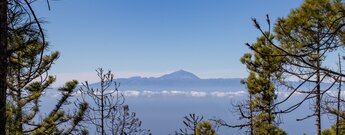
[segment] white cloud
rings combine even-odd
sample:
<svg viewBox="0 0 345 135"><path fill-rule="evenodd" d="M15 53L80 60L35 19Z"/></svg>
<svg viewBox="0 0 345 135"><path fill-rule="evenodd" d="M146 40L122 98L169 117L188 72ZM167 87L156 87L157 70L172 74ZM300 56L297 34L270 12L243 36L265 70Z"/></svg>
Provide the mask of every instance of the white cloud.
<svg viewBox="0 0 345 135"><path fill-rule="evenodd" d="M139 91L123 91L125 92L121 92L123 93L125 97L137 97L141 95L141 92Z"/></svg>
<svg viewBox="0 0 345 135"><path fill-rule="evenodd" d="M228 98L245 95L247 93L243 91L230 92L214 91L213 92L197 91L167 91L169 90L161 91L142 91L130 90L128 91L119 91L122 93L127 97L153 97L158 96L158 97L162 96L169 97L213 97Z"/></svg>
<svg viewBox="0 0 345 135"><path fill-rule="evenodd" d="M209 95L209 93L203 92L194 91L190 91L190 96L195 97L204 97L208 95Z"/></svg>

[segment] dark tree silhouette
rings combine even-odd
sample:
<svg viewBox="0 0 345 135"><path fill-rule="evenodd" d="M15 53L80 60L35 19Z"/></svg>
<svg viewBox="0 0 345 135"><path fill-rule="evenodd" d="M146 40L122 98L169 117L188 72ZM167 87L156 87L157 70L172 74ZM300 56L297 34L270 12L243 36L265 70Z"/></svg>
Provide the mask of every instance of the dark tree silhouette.
<svg viewBox="0 0 345 135"><path fill-rule="evenodd" d="M8 46L7 39L8 38L7 31L7 0L0 0L0 134L5 135L6 133L5 128L6 130L6 115L5 117L6 111L6 98L7 82L7 78L8 58L8 54L7 50Z"/></svg>
<svg viewBox="0 0 345 135"><path fill-rule="evenodd" d="M185 128L181 129L183 128L181 128L178 133L178 131L175 131L175 135L195 135L196 133L196 131L198 124L202 122L204 118L203 116L198 116L193 113L192 113L190 114L189 115L184 117L183 123L185 127Z"/></svg>
<svg viewBox="0 0 345 135"><path fill-rule="evenodd" d="M305 94L305 97L301 99L298 103L290 107L278 111L277 113L288 113L298 108L301 104L310 99L314 101L313 109L314 113L303 118L297 119L298 120L303 120L312 117L316 117L316 129L317 135L321 135L321 108L322 98L325 93L332 88L339 78L334 76L344 76L344 74L325 66L324 62L328 53L332 52L341 46L344 40L343 34L344 34L343 27L345 26L344 19L344 7L340 0L332 1L329 0L321 1L306 0L299 8L292 10L292 11L287 18L279 18L274 30L276 38L272 39L266 34L257 21L253 19L255 26L268 41L274 47L282 52L280 55L270 55L278 57L283 56L287 59L286 63L283 67L284 74L287 76L294 76L303 82L301 84L291 90L291 93L285 101L289 99L296 92ZM326 81L324 80L334 80L331 86L327 88L321 89L321 83ZM299 89L302 85L311 83L315 84L314 87L308 90L303 90ZM250 45L248 45L254 52L261 52Z"/></svg>
<svg viewBox="0 0 345 135"><path fill-rule="evenodd" d="M80 88L81 94L82 92L83 101L89 101L90 106L85 116L85 120L86 122L95 126L98 134L104 135L106 134L121 135L144 134L150 134L150 130L141 129L141 122L136 116L134 112L130 113L128 105L125 104L125 98L123 94L118 91L118 84L113 80L114 76L110 71L106 72L101 68L95 71L100 79L99 87L98 85L96 89L95 86L90 86L88 82L83 83L83 87ZM110 87L114 87L113 89Z"/></svg>
<svg viewBox="0 0 345 135"><path fill-rule="evenodd" d="M40 23L34 12L33 8L31 7L31 3L35 2L35 0L0 0L0 134L5 134L6 122L6 99L7 83L7 79L9 62L9 58L12 53L25 47L25 45L20 47L13 47L8 44L8 40L12 35L9 34L9 30L13 30L17 29L8 24L12 22L10 13L14 10L18 10L17 7L19 7L22 12L19 14L25 14L26 16L30 21L30 23L34 22L37 25L41 35L42 42L44 45L45 41L45 40L42 28L41 29ZM41 55L42 57L43 53L44 48L42 48L41 51ZM50 5L48 0L46 2Z"/></svg>
<svg viewBox="0 0 345 135"><path fill-rule="evenodd" d="M329 129L324 130L322 133L323 134L332 134L327 132L331 132L337 135L345 133L344 120L344 112L343 107L345 103L345 101L343 97L342 96L342 83L343 81L341 76L337 76L339 77L337 82L338 86L337 91L336 93L330 92L332 93L326 93L327 98L325 99L324 104L323 110L329 114L330 114L330 117L328 118L334 118L335 116L335 124ZM340 54L338 54L338 63L339 73L342 73L342 62Z"/></svg>
<svg viewBox="0 0 345 135"><path fill-rule="evenodd" d="M263 37L258 38L255 44L251 45L251 47L259 51L251 53L245 53L241 59L241 63L245 64L250 73L246 80L242 80L242 83L245 84L248 90L249 100L234 105L237 111L240 115L240 120L248 120L242 124L234 125L228 125L225 121L221 120L216 121L221 125L234 128L238 128L249 127L249 132L251 135L258 134L285 134L282 130L277 127L279 123L278 120L276 120L278 113L274 112L277 110L276 100L278 95L276 94L278 90L277 90L276 86L280 84L276 81L281 79L282 70L281 66L285 61L285 57L270 56L275 55L282 53L276 49ZM274 35L270 35L271 41L274 37ZM270 34L268 31L266 34Z"/></svg>
<svg viewBox="0 0 345 135"><path fill-rule="evenodd" d="M48 43L43 43L40 33L35 22L31 22L26 16L25 12L20 7L12 6L9 11L9 18L11 18L8 34L12 35L8 39L9 49L12 53L9 57L9 64L7 76L7 93L8 97L6 102L8 106L6 112L7 117L6 124L6 134L65 134L78 133L77 130L82 130L79 123L83 118L84 113L87 107L87 103L84 102L78 105L78 109L71 113L67 113L74 110L65 110L66 105L68 105L70 99L75 93L75 88L79 82L75 81L68 82L65 86L59 89L61 96L53 109L45 115L40 111L41 105L41 97L47 92L49 92L49 88L56 78L48 74L48 72L53 64L59 57L59 52L52 52L51 54L47 54L47 49Z"/></svg>
<svg viewBox="0 0 345 135"><path fill-rule="evenodd" d="M261 32L262 36L271 49L276 50L280 53L265 52L265 49L261 47L257 48L257 44L245 44L255 53L255 57L260 56L262 59L266 57L272 59L282 58L286 59L280 64L276 64L281 67L279 72L281 77L273 79L280 84L284 85L290 92L287 97L270 105L272 109L286 102L297 93L301 93L305 95L295 104L286 108L277 109L271 112L271 115L286 113L290 113L302 105L306 101L310 100L314 101L313 108L313 114L296 120L303 120L312 117L316 117L316 131L318 135L321 135L321 111L323 98L326 92L330 90L339 80L344 74L331 68L324 64L327 54L333 52L342 46L344 42L345 11L342 3L338 0L333 1L329 0L320 1L306 0L299 8L293 9L287 18L279 18L277 22L274 26L274 32L271 32L271 23L267 14L268 31L264 30L254 17L253 20L254 26ZM231 125L227 124L223 121L220 122L229 127L238 127L251 126L255 125L256 109L250 109L258 103L252 104L251 101L255 100L256 96L251 96L250 99L244 107L249 110L243 112L242 105L237 106L242 117L250 120L247 123L238 125ZM254 72L266 69L265 66L256 66L259 62L256 61L252 63L246 61L247 65L254 67L254 70L249 69ZM302 82L296 86L286 83L286 80L292 77L298 78ZM253 90L263 87L260 80L254 79L253 84ZM332 81L330 86L326 88L321 88L321 84L327 81ZM307 84L314 84L311 89L300 89ZM276 63L274 62L267 67L271 68L274 67ZM272 93L270 98L273 98L276 94ZM252 131L256 129L251 128L251 133L255 135ZM268 99L266 103L270 102ZM255 67L259 69L257 71ZM255 76L251 78L257 78Z"/></svg>

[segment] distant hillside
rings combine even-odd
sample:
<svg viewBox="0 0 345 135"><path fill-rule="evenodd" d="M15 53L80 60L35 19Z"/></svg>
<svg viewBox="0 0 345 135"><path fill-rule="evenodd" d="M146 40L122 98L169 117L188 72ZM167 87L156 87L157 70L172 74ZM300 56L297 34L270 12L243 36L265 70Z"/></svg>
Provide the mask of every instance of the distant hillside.
<svg viewBox="0 0 345 135"><path fill-rule="evenodd" d="M245 87L240 83L241 79L240 78L226 79L222 78L212 79L201 79L193 73L181 70L175 72L158 77L140 77L140 76L128 78L121 78L114 80L118 83L120 83L120 90L148 90L152 91L173 90L188 91L192 90L211 91L235 91L244 90ZM96 87L100 83L95 83L91 85Z"/></svg>
<svg viewBox="0 0 345 135"><path fill-rule="evenodd" d="M134 90L145 91L143 90L152 91L160 91L164 90L173 91L228 91L246 91L245 85L240 83L243 78L223 78L205 79L201 79L193 73L181 70L168 74L163 75L159 77L142 77L138 76L129 78L123 78L115 79L116 83L120 83L120 90ZM313 83L305 83L300 89L302 90L311 89L316 85ZM332 84L325 83L321 83L322 89L326 89ZM302 82L287 82L290 84L296 86ZM281 92L287 89L281 86L278 88ZM90 85L93 87L97 87L100 83L95 83ZM333 89L337 88L335 86Z"/></svg>

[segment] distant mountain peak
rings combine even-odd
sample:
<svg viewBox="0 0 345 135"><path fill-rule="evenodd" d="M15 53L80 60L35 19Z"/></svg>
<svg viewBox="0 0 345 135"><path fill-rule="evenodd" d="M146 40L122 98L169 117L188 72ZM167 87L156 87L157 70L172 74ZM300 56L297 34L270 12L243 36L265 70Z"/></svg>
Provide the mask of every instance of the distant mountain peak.
<svg viewBox="0 0 345 135"><path fill-rule="evenodd" d="M161 79L169 79L173 80L182 79L186 79L190 80L195 79L201 79L192 73L181 69L182 70L179 70L175 72L161 76L161 77L158 78Z"/></svg>

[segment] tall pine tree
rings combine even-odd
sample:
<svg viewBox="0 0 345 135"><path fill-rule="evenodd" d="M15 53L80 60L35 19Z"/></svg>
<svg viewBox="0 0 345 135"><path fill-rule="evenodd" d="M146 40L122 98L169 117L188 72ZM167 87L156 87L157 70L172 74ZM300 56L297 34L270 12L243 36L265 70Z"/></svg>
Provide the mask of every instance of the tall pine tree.
<svg viewBox="0 0 345 135"><path fill-rule="evenodd" d="M6 116L5 118L6 108L6 99L7 81L6 83L7 77L8 59L7 50L8 46L7 39L8 38L7 31L7 0L0 0L0 134L5 134Z"/></svg>
<svg viewBox="0 0 345 135"><path fill-rule="evenodd" d="M55 77L48 74L49 71L53 63L59 58L59 52L53 52L50 54L44 53L47 51L48 43L43 41L41 34L40 29L36 22L27 17L27 15L16 1L11 1L13 5L10 6L8 15L9 21L9 28L8 49L10 53L8 60L9 60L9 64L6 82L7 84L7 95L8 97L6 103L6 134L58 134L85 133L82 128L79 128L79 124L82 119L87 108L87 103L82 103L74 110L65 110L67 109L66 105L75 92L78 81L72 81L65 84L66 85L58 90L61 96L53 109L49 112L41 112L41 98L47 91L51 85L55 80Z"/></svg>
<svg viewBox="0 0 345 135"><path fill-rule="evenodd" d="M57 59L59 55L58 51L50 54L40 57L42 45L43 45L39 39L35 39L24 41L22 36L18 35L9 43L10 45L17 44L26 44L26 47L13 53L10 58L10 62L8 78L7 80L9 96L7 100L7 126L6 130L8 134L26 134L30 133L37 134L59 134L64 133L68 134L76 130L78 123L82 120L84 113L87 108L87 103L80 103L79 108L76 112L70 114L63 108L75 92L75 88L78 82L74 81L69 82L63 87L58 90L62 95L56 104L54 109L49 112L48 115L44 116L40 112L40 98L44 95L55 80L55 77L47 74L52 65ZM58 126L63 124L68 123L64 128ZM41 117L41 119L37 118Z"/></svg>
<svg viewBox="0 0 345 135"><path fill-rule="evenodd" d="M282 130L277 127L277 123L275 119L277 114L275 112L275 99L277 98L275 85L273 80L279 79L281 71L281 67L284 62L284 57L274 57L271 55L279 55L281 52L273 47L264 36L258 38L256 43L250 46L256 50L253 54L251 53L244 54L244 55L241 59L241 63L245 64L250 73L247 79L242 82L246 85L250 96L249 105L249 113L247 117L249 119L250 133L253 134L257 134L261 135L266 134L285 134ZM270 39L275 38L268 33L265 34L270 35Z"/></svg>
<svg viewBox="0 0 345 135"><path fill-rule="evenodd" d="M316 134L321 135L321 120L322 98L324 93L331 88L322 89L320 84L326 80L333 80L335 75L340 73L334 72L325 67L324 63L328 54L342 45L343 36L344 17L345 13L344 7L340 0L330 1L332 0L305 0L303 4L299 8L292 10L288 17L284 18L279 18L275 28L276 35L279 46L274 46L278 49L282 50L287 58L288 65L284 67L285 73L292 75L305 83L306 82L315 84L310 90L298 90L299 92L307 94L300 103L312 98L314 102L313 107L314 113L298 120L302 120L316 116ZM335 83L338 80L334 80ZM297 106L293 108L299 107Z"/></svg>

